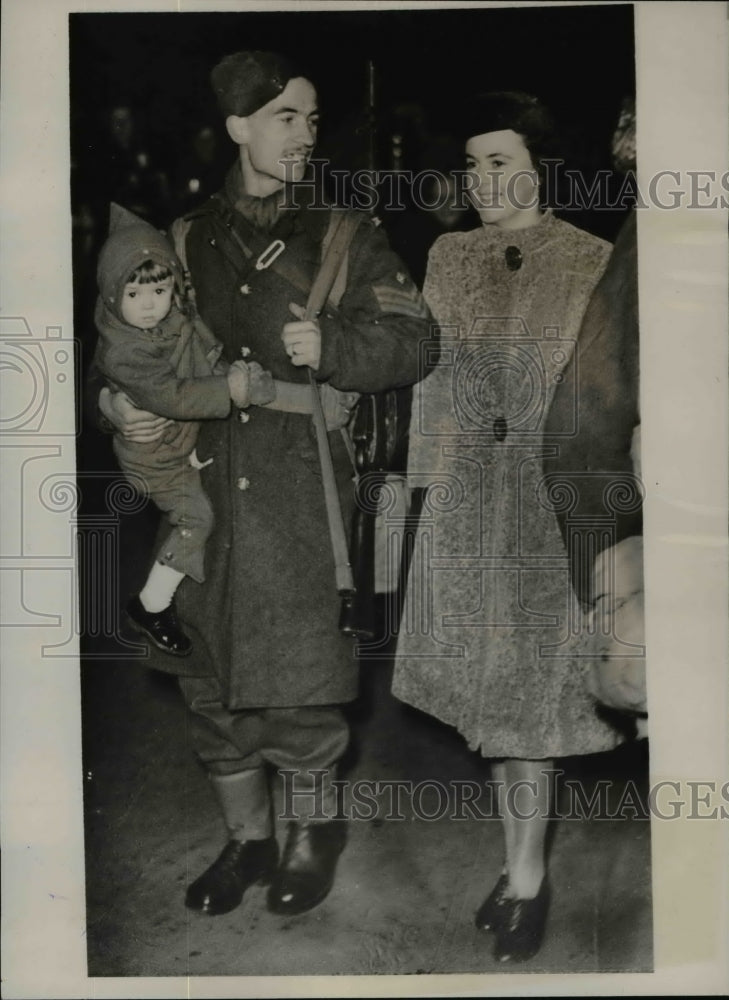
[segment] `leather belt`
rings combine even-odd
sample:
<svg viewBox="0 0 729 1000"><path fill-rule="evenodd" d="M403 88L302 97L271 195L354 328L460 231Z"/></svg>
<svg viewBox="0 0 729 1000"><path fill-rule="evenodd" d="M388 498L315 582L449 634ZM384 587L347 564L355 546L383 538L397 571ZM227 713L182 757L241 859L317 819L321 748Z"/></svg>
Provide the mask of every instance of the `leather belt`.
<svg viewBox="0 0 729 1000"><path fill-rule="evenodd" d="M349 423L351 412L360 397L357 392L345 392L337 389L327 383L321 383L318 387L327 429L331 431L343 428ZM273 401L263 404L264 408L285 412L309 415L313 415L313 396L310 384L293 383L274 379L276 395Z"/></svg>
<svg viewBox="0 0 729 1000"><path fill-rule="evenodd" d="M266 408L287 412L305 414L313 414L313 403L311 387L308 383L293 383L274 379L274 385L276 392L276 397L270 402L262 405Z"/></svg>

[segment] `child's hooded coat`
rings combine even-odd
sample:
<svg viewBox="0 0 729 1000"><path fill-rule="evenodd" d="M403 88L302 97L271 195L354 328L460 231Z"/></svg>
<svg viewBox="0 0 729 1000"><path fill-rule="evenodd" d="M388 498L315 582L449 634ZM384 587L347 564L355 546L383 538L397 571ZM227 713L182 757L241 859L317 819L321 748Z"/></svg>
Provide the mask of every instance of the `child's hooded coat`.
<svg viewBox="0 0 729 1000"><path fill-rule="evenodd" d="M100 336L95 360L110 384L126 393L139 408L176 420L189 421L228 416L230 400L226 375L212 373L222 350L212 334L196 315L187 316L174 301L168 316L153 330L142 330L128 324L121 318L120 305L124 288L134 270L147 260L167 267L173 274L178 292L183 286L181 263L166 238L149 224L118 205L112 203L110 215L110 234L100 253L97 271L99 294L94 319ZM173 433L165 436L169 443L181 433L173 427ZM187 454L194 445L193 437Z"/></svg>
<svg viewBox="0 0 729 1000"><path fill-rule="evenodd" d="M200 582L204 581L204 551L213 523L213 513L202 486L199 472L189 461L196 444L201 419L227 416L231 408L225 362L218 362L221 347L191 307L189 316L176 304L177 294L168 315L152 330L141 330L123 321L119 306L124 288L134 270L147 259L168 267L174 275L177 293L183 287L181 263L164 237L147 223L117 205L111 205L110 236L101 251L97 272L99 291L95 319L99 334L95 363L111 387L124 391L136 406L174 421L157 441L142 443L127 440L121 433L114 434L113 449L121 467L137 488L148 494L173 527L155 558Z"/></svg>

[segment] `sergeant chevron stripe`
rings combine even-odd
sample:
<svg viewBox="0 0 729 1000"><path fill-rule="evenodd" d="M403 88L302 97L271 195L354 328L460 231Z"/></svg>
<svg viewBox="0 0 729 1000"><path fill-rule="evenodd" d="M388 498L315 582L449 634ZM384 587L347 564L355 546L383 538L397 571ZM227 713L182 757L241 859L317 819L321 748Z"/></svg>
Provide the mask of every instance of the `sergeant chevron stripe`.
<svg viewBox="0 0 729 1000"><path fill-rule="evenodd" d="M429 312L424 300L414 285L407 289L397 288L387 285L374 285L373 289L378 305L383 312L395 313L421 319L429 318Z"/></svg>

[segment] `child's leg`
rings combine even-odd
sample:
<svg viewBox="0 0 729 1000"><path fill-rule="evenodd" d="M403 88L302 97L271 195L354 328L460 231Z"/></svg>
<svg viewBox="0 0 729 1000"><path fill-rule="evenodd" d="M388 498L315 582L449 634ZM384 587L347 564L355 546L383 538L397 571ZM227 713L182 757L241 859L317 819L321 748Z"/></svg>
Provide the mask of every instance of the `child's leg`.
<svg viewBox="0 0 729 1000"><path fill-rule="evenodd" d="M140 594L129 602L127 612L133 624L153 641L157 647L174 655L185 656L192 650L192 644L177 619L173 599L178 586L186 575L200 582L204 581L203 562L205 544L212 530L214 521L212 508L203 490L198 471L185 463L164 476L158 472L150 486L149 495L159 509L167 515L173 529L163 542L145 585Z"/></svg>
<svg viewBox="0 0 729 1000"><path fill-rule="evenodd" d="M214 517L212 508L203 488L199 471L186 463L184 468L179 471L169 489L164 491L158 489L150 492L151 498L159 509L166 513L173 529L161 545L157 555L157 562L163 566L188 576L200 583L204 582L204 555L206 543L213 529Z"/></svg>
<svg viewBox="0 0 729 1000"><path fill-rule="evenodd" d="M151 570L144 587L139 594L139 599L146 612L159 612L170 606L179 583L184 579L185 574L156 560Z"/></svg>
<svg viewBox="0 0 729 1000"><path fill-rule="evenodd" d="M151 490L151 497L160 510L167 513L173 530L163 543L144 587L138 597L147 612L159 612L170 606L177 588L185 575L190 575L199 582L203 582L203 566L204 546L213 528L213 514L211 506L203 490L197 467L185 466L182 471L177 473L168 490Z"/></svg>

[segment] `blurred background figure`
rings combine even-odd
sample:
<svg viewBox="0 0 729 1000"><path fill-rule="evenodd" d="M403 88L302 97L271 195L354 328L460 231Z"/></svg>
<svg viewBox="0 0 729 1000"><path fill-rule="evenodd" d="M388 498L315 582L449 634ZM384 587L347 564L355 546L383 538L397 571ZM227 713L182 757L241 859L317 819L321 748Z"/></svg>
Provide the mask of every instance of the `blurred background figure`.
<svg viewBox="0 0 729 1000"><path fill-rule="evenodd" d="M110 202L116 202L159 228L166 225L170 217L170 197L168 176L151 152L147 141L138 125L131 103L117 100L108 106L100 122L76 112L71 151L71 182L74 228L74 266L81 268L76 280L85 280L89 261L95 258L105 238Z"/></svg>
<svg viewBox="0 0 729 1000"><path fill-rule="evenodd" d="M201 204L219 189L223 181L227 162L221 154L221 146L217 132L211 125L205 123L198 126L192 135L190 145L183 155L176 169L173 182L174 214L179 215L184 214Z"/></svg>
<svg viewBox="0 0 729 1000"><path fill-rule="evenodd" d="M548 418L548 433L560 435L559 455L545 461L545 471L570 480L578 491L579 507L574 511L559 510L557 517L569 555L573 587L584 612L584 655L590 658L589 687L599 704L623 713L640 737L647 736L647 705L644 644L642 487L640 478L639 338L637 222L634 209L623 224L605 271L590 300L579 333L576 350L567 367L564 380L556 389ZM633 97L625 99L611 145L615 169L626 175L636 169L636 135L635 102ZM572 426L574 399L564 388L574 379L577 388L578 420L576 433L564 433ZM606 524L612 527L612 538L606 533Z"/></svg>
<svg viewBox="0 0 729 1000"><path fill-rule="evenodd" d="M74 126L71 147L71 177L73 238L72 245L74 279L76 291L74 298L74 335L87 350L82 350L82 369L87 367L97 335L93 322L93 307L96 296L95 261L106 237L110 203L115 202L159 228L166 227L172 215L169 179L160 156L154 155L130 100L118 99L108 104L100 117L93 113L83 114L77 107L73 109Z"/></svg>
<svg viewBox="0 0 729 1000"><path fill-rule="evenodd" d="M167 173L156 160L134 110L129 102L117 101L108 108L97 143L85 147L87 163L87 180L91 186L90 196L94 203L96 219L104 221L108 216L109 203L114 201L158 227L166 224L170 215L170 193Z"/></svg>
<svg viewBox="0 0 729 1000"><path fill-rule="evenodd" d="M411 200L405 211L392 215L388 230L392 244L407 265L416 284L421 288L425 277L429 250L437 238L444 233L471 229L476 226L477 218L463 194L460 175L463 170L462 146L453 138L444 134L431 137L421 153L414 169L414 181L411 191Z"/></svg>
<svg viewBox="0 0 729 1000"><path fill-rule="evenodd" d="M428 114L422 105L413 101L406 101L395 104L390 110L384 109L384 118L382 122L385 142L389 136L390 150L380 150L380 157L392 170L411 169L421 160L423 152L430 142L430 134Z"/></svg>
<svg viewBox="0 0 729 1000"><path fill-rule="evenodd" d="M636 115L635 98L631 96L624 99L616 128L612 138L611 149L614 168L621 173L625 174L636 169L637 164L636 141Z"/></svg>

